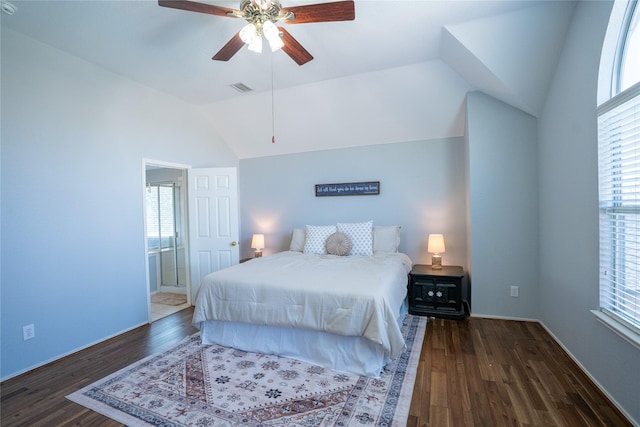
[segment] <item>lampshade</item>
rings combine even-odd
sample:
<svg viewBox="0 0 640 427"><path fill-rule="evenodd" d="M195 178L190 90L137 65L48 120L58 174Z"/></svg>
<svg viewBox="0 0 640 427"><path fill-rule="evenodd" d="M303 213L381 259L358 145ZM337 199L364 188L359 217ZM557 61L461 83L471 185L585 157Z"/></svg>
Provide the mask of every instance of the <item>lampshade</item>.
<svg viewBox="0 0 640 427"><path fill-rule="evenodd" d="M251 248L260 250L264 248L265 247L264 242L264 234L253 234L251 246Z"/></svg>
<svg viewBox="0 0 640 427"><path fill-rule="evenodd" d="M262 38L261 34L255 24L249 23L242 28L239 33L239 36L242 41L248 45L248 49L255 52L260 53L262 52Z"/></svg>
<svg viewBox="0 0 640 427"><path fill-rule="evenodd" d="M251 44L255 38L258 38L259 36L257 33L257 29L255 25L253 23L249 23L242 28L239 33L239 36L243 42L247 44Z"/></svg>
<svg viewBox="0 0 640 427"><path fill-rule="evenodd" d="M263 33L265 37L269 43L271 50L274 52L284 46L284 42L283 42L278 29L274 23L270 21L266 21L263 25Z"/></svg>
<svg viewBox="0 0 640 427"><path fill-rule="evenodd" d="M434 253L439 254L445 252L445 246L444 239L442 234L429 234L428 239L428 247L427 249L429 253Z"/></svg>
<svg viewBox="0 0 640 427"><path fill-rule="evenodd" d="M256 37L248 46L248 50L258 53L262 53L262 38L260 37Z"/></svg>
<svg viewBox="0 0 640 427"><path fill-rule="evenodd" d="M430 234L428 237L428 246L427 250L429 253L433 253L432 260L432 268L436 270L442 269L442 258L440 254L445 252L445 248L444 239L442 234Z"/></svg>

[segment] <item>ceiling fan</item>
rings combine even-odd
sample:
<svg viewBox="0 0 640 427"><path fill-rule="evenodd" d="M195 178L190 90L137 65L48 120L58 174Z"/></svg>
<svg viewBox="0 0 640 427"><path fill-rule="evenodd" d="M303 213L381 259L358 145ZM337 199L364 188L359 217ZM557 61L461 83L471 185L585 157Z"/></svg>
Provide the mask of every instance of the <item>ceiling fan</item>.
<svg viewBox="0 0 640 427"><path fill-rule="evenodd" d="M237 33L213 56L212 60L228 61L245 43L249 46L249 50L260 52L262 48L262 35L266 38L272 50L281 49L299 65L303 65L314 58L285 28L274 25L278 22L290 24L355 20L354 1L340 1L283 8L278 0L241 0L239 10L186 0L157 0L160 6L220 16L245 19L248 23Z"/></svg>

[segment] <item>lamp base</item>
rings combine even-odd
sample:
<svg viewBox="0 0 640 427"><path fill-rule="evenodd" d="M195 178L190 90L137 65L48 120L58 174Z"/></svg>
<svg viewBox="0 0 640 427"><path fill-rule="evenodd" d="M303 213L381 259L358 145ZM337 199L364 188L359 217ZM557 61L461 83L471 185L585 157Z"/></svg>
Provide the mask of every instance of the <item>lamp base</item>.
<svg viewBox="0 0 640 427"><path fill-rule="evenodd" d="M262 257L262 251L255 251L254 256L254 258Z"/></svg>
<svg viewBox="0 0 640 427"><path fill-rule="evenodd" d="M442 269L442 259L440 255L433 255L432 258L432 263L431 268L434 269L438 270Z"/></svg>

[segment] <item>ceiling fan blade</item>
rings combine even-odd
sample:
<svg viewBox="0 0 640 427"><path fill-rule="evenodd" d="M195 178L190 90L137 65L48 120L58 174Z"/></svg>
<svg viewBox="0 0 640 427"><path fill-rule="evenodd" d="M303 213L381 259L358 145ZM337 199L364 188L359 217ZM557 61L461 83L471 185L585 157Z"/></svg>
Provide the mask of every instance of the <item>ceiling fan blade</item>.
<svg viewBox="0 0 640 427"><path fill-rule="evenodd" d="M205 13L218 16L233 17L237 17L242 16L242 12L237 10L224 7L207 4L186 0L158 0L158 5L165 7L196 12Z"/></svg>
<svg viewBox="0 0 640 427"><path fill-rule="evenodd" d="M277 27L282 34L282 38L284 45L281 49L289 56L299 65L303 65L313 59L313 56L289 33L282 27Z"/></svg>
<svg viewBox="0 0 640 427"><path fill-rule="evenodd" d="M355 10L354 1L336 1L338 2L323 3L287 8L282 12L286 13L291 11L294 15L294 19L283 21L289 24L294 24L318 22L343 21L355 20Z"/></svg>
<svg viewBox="0 0 640 427"><path fill-rule="evenodd" d="M211 58L214 60L227 61L237 53L244 44L237 32L216 54Z"/></svg>

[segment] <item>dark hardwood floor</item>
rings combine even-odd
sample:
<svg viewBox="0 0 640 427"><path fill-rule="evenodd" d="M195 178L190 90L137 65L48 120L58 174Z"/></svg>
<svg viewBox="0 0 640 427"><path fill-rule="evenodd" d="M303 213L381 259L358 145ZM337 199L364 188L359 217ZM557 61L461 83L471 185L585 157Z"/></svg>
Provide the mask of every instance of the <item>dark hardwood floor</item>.
<svg viewBox="0 0 640 427"><path fill-rule="evenodd" d="M582 426L632 426L572 360L539 323L477 318L471 318L464 321L429 319L425 334L407 426Z"/></svg>
<svg viewBox="0 0 640 427"><path fill-rule="evenodd" d="M149 325L141 327L22 375L8 380L1 384L1 426L122 426L118 423L68 400L65 396L114 372L176 343L197 331L191 324L193 307L160 319Z"/></svg>
<svg viewBox="0 0 640 427"><path fill-rule="evenodd" d="M540 325L534 323L472 318L465 321L430 319L428 323L411 404L408 426L561 426L631 426L578 368ZM1 383L1 423L2 427L17 426L119 426L122 425L66 399L66 395L179 341L197 330L191 326L192 307L30 372Z"/></svg>

